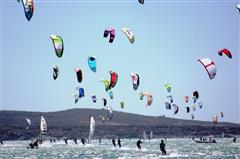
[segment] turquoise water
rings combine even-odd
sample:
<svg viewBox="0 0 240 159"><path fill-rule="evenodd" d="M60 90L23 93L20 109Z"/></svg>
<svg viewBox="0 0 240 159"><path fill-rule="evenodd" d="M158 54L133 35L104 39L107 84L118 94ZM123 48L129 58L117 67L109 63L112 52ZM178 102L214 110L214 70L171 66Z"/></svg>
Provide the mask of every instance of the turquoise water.
<svg viewBox="0 0 240 159"><path fill-rule="evenodd" d="M145 142L143 139L142 149L140 150L137 149L136 144L137 139L132 139L131 141L127 139L122 139L122 148L114 148L110 140L102 140L101 145L96 139L90 144L84 146L79 142L77 146L73 141L69 141L69 144L67 145L62 141L55 143L51 143L48 141L44 142L39 149L30 150L25 147L29 144L29 141L5 141L3 146L0 146L0 159L33 159L46 158L53 159L58 158L77 159L81 158L92 159L141 159L164 158L178 158L183 159L187 158L200 159L206 158L217 159L240 159L240 142L236 143L232 143L232 139L215 139L219 142L216 144L198 144L194 142L189 139L169 139L165 141L166 145L167 152L167 156L162 156L159 150L160 139L155 139L150 141L146 140Z"/></svg>

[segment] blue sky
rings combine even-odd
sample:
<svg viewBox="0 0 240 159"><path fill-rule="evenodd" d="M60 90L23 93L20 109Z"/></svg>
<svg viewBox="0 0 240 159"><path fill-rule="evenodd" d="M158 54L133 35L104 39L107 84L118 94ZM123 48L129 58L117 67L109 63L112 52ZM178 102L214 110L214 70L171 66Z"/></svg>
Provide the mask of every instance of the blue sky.
<svg viewBox="0 0 240 159"><path fill-rule="evenodd" d="M186 114L184 99L185 94L191 96L194 90L198 90L200 94L200 99L203 103L203 109L196 109L195 118L199 120L211 120L213 114L219 114L222 110L226 116L221 121L240 122L239 95L239 14L236 8L237 1L154 1L146 0L144 6L135 1L54 1L35 1L35 7L34 14L30 22L25 18L22 5L14 1L2 1L1 68L1 105L3 110L52 111L74 108L102 108L101 98L107 98L109 104L115 110L147 115L164 115L176 118L190 119L190 114ZM132 83L130 77L131 71L139 74L141 79L139 91L150 91L153 96L153 103L151 107L145 108L146 100L140 101L137 92L132 89ZM102 83L98 82L103 78L109 79L109 70L116 71L119 75L118 83L113 90L114 100L109 99ZM172 94L175 103L181 107L178 114L174 116L172 111L166 111L164 104L167 100L167 92L164 87L164 82L170 82L172 86ZM210 80L204 68L197 60L203 57L208 57L214 61L217 67L217 74L214 80ZM65 45L63 58L57 58L49 35L56 34L62 36ZM75 92L75 87L80 85L85 88L86 96L75 105L71 94ZM116 37L113 43L109 43L107 39L103 38L103 30L110 26L116 28ZM131 44L121 30L124 26L131 28L135 35L135 43ZM97 56L97 73L93 73L88 67L87 60L88 56ZM217 51L222 48L227 48L233 53L233 59L229 59L225 56L218 56ZM74 70L76 66L82 69L84 78L82 83L78 84ZM52 65L57 65L60 69L60 76L55 82L52 77ZM98 101L95 105L91 102L91 93L96 93ZM120 108L119 100L125 100L125 110Z"/></svg>

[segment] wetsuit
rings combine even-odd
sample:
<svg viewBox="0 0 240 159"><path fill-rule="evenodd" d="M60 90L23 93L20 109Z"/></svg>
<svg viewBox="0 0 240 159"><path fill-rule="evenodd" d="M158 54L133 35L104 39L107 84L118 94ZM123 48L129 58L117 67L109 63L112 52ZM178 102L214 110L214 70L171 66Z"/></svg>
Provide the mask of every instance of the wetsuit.
<svg viewBox="0 0 240 159"><path fill-rule="evenodd" d="M140 139L139 139L136 144L139 150L140 148L141 150L141 145L140 144L142 143Z"/></svg>
<svg viewBox="0 0 240 159"><path fill-rule="evenodd" d="M163 139L160 144L160 149L162 153L162 155L166 155L166 153L165 146L166 146L164 142L163 143Z"/></svg>
<svg viewBox="0 0 240 159"><path fill-rule="evenodd" d="M115 148L116 146L115 139L113 137L112 142L113 146L114 145Z"/></svg>
<svg viewBox="0 0 240 159"><path fill-rule="evenodd" d="M67 139L64 139L66 145L67 143L68 145L68 143Z"/></svg>
<svg viewBox="0 0 240 159"><path fill-rule="evenodd" d="M118 138L118 143L120 149L121 147L121 142L120 138Z"/></svg>
<svg viewBox="0 0 240 159"><path fill-rule="evenodd" d="M85 144L85 139L83 138L82 137L81 141L84 146Z"/></svg>
<svg viewBox="0 0 240 159"><path fill-rule="evenodd" d="M73 139L73 140L75 143L76 145L77 143L77 139Z"/></svg>
<svg viewBox="0 0 240 159"><path fill-rule="evenodd" d="M236 143L236 137L234 137L233 140L234 143Z"/></svg>

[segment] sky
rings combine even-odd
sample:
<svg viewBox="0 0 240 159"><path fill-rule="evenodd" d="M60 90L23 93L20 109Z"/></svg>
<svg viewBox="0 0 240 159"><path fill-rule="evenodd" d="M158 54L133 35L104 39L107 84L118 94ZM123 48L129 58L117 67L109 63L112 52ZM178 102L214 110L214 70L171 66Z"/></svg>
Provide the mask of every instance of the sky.
<svg viewBox="0 0 240 159"><path fill-rule="evenodd" d="M35 7L33 16L30 23L25 17L22 5L15 0L2 0L1 6L1 110L48 111L55 111L76 108L92 108L101 109L103 105L101 98L107 98L109 104L114 110L146 115L158 116L163 115L174 118L191 119L191 115L186 113L186 106L191 106L192 100L187 105L184 101L184 96L191 97L194 90L198 90L200 96L199 101L203 101L203 108L194 112L196 120L212 120L212 115L224 112L224 118L219 117L219 121L224 121L240 123L239 94L239 35L239 13L236 7L237 1L196 1L192 0L186 1L177 1L146 0L143 6L135 0L119 0L115 1L91 0L56 1L52 0L35 0ZM114 100L109 98L100 79L110 79L109 70L117 72L119 77L117 85L113 88ZM210 80L204 68L197 60L206 56L215 62L217 69L216 78ZM166 110L164 103L168 101L167 96L168 94L164 86L165 81L171 83L173 100L180 108L178 115L173 115L173 110ZM62 59L56 56L50 36L54 34L59 35L64 39L64 51ZM146 97L141 102L138 95L138 91L150 91L153 96L153 103L150 107L146 107ZM106 27L113 27L116 31L116 36L113 43L109 43L107 38L103 38L103 33ZM85 90L85 96L75 105L72 93L76 93L76 86L82 86ZM133 90L130 72L138 73L141 81L137 92ZM97 56L97 73L92 72L89 68L87 61L88 56ZM135 43L131 44L121 30L124 27L129 27L135 35ZM227 48L232 52L233 58L218 55L218 49ZM83 82L78 84L75 71L76 66L83 70ZM57 81L52 78L53 65L58 65L60 72ZM97 97L97 103L92 103L91 96L94 92ZM125 103L125 108L121 109L119 103L122 99Z"/></svg>

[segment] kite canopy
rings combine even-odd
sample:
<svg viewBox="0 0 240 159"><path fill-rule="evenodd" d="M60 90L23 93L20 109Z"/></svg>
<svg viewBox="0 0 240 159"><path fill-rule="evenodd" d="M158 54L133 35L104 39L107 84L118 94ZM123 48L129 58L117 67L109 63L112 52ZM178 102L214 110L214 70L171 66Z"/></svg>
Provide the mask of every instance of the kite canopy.
<svg viewBox="0 0 240 159"><path fill-rule="evenodd" d="M89 57L88 58L88 64L90 69L94 72L96 72L96 57L91 57L93 56Z"/></svg>
<svg viewBox="0 0 240 159"><path fill-rule="evenodd" d="M197 60L203 65L207 72L210 79L213 79L216 75L216 67L213 61L208 58L204 58Z"/></svg>
<svg viewBox="0 0 240 159"><path fill-rule="evenodd" d="M59 73L59 69L55 64L53 67L53 78L55 81L58 77Z"/></svg>
<svg viewBox="0 0 240 159"><path fill-rule="evenodd" d="M171 103L167 102L165 102L165 106L167 110L171 110Z"/></svg>
<svg viewBox="0 0 240 159"><path fill-rule="evenodd" d="M106 107L108 120L111 120L113 117L113 111L112 107L108 106Z"/></svg>
<svg viewBox="0 0 240 159"><path fill-rule="evenodd" d="M143 100L144 94L143 92L139 92L139 96L140 100Z"/></svg>
<svg viewBox="0 0 240 159"><path fill-rule="evenodd" d="M196 111L196 105L193 104L192 107L193 111Z"/></svg>
<svg viewBox="0 0 240 159"><path fill-rule="evenodd" d="M76 73L78 82L81 83L83 78L82 71L81 69L77 68L75 69Z"/></svg>
<svg viewBox="0 0 240 159"><path fill-rule="evenodd" d="M79 98L80 98L84 97L85 93L84 94L84 89L82 88L77 87L76 89L79 91Z"/></svg>
<svg viewBox="0 0 240 159"><path fill-rule="evenodd" d="M139 3L144 4L144 0L138 0Z"/></svg>
<svg viewBox="0 0 240 159"><path fill-rule="evenodd" d="M191 114L191 117L193 121L194 119L194 114Z"/></svg>
<svg viewBox="0 0 240 159"><path fill-rule="evenodd" d="M137 90L139 86L140 80L139 75L135 73L131 73L130 75L132 79L133 87L134 90Z"/></svg>
<svg viewBox="0 0 240 159"><path fill-rule="evenodd" d="M237 4L236 8L239 10L240 13L240 4Z"/></svg>
<svg viewBox="0 0 240 159"><path fill-rule="evenodd" d="M109 91L111 89L110 85L110 81L109 80L105 80L103 79L99 82L103 82L105 87L105 91Z"/></svg>
<svg viewBox="0 0 240 159"><path fill-rule="evenodd" d="M170 83L165 83L165 86L168 92L170 93L171 91L171 87Z"/></svg>
<svg viewBox="0 0 240 159"><path fill-rule="evenodd" d="M189 99L189 97L187 96L184 97L186 103L188 103Z"/></svg>
<svg viewBox="0 0 240 159"><path fill-rule="evenodd" d="M169 102L173 103L173 97L170 95L166 97L171 101Z"/></svg>
<svg viewBox="0 0 240 159"><path fill-rule="evenodd" d="M110 99L113 99L113 92L111 90L109 91L108 92Z"/></svg>
<svg viewBox="0 0 240 159"><path fill-rule="evenodd" d="M231 59L232 59L232 55L230 51L227 49L226 48L219 50L218 53L221 57L224 53L226 55Z"/></svg>
<svg viewBox="0 0 240 159"><path fill-rule="evenodd" d="M224 117L224 113L222 111L221 113L221 117Z"/></svg>
<svg viewBox="0 0 240 159"><path fill-rule="evenodd" d="M118 78L118 74L116 72L110 71L109 72L111 77L110 78L110 88L116 87L114 86L116 85Z"/></svg>
<svg viewBox="0 0 240 159"><path fill-rule="evenodd" d="M133 44L135 40L135 37L132 31L128 28L123 28L122 31L127 37L129 39L130 43L132 43Z"/></svg>
<svg viewBox="0 0 240 159"><path fill-rule="evenodd" d="M33 15L34 9L34 5L33 0L21 0L21 1L23 5L24 10L26 19L29 21L30 21ZM17 1L20 2L20 0Z"/></svg>
<svg viewBox="0 0 240 159"><path fill-rule="evenodd" d="M147 102L146 106L150 106L152 104L153 100L153 98L151 94L149 93L151 92L146 92L145 91L144 96L147 96Z"/></svg>
<svg viewBox="0 0 240 159"><path fill-rule="evenodd" d="M200 100L198 103L200 109L202 109L203 104L202 103Z"/></svg>
<svg viewBox="0 0 240 159"><path fill-rule="evenodd" d="M109 42L112 43L114 41L115 37L115 29L110 27L106 29L105 30L103 35L105 39L106 38L108 37L109 34Z"/></svg>
<svg viewBox="0 0 240 159"><path fill-rule="evenodd" d="M175 104L173 104L174 110L174 115L178 113L179 109L179 108L180 107Z"/></svg>
<svg viewBox="0 0 240 159"><path fill-rule="evenodd" d="M121 108L123 109L124 107L124 101L121 100L120 103Z"/></svg>
<svg viewBox="0 0 240 159"><path fill-rule="evenodd" d="M79 99L79 95L75 94L72 94L74 98L74 103L76 104L77 103Z"/></svg>
<svg viewBox="0 0 240 159"><path fill-rule="evenodd" d="M93 103L96 103L97 99L95 94L92 94L92 97L91 95Z"/></svg>
<svg viewBox="0 0 240 159"><path fill-rule="evenodd" d="M104 98L102 98L103 102L103 106L106 106L107 104L107 100Z"/></svg>
<svg viewBox="0 0 240 159"><path fill-rule="evenodd" d="M196 102L199 97L199 95L198 91L194 91L193 93L193 97L192 97L194 101L194 104Z"/></svg>
<svg viewBox="0 0 240 159"><path fill-rule="evenodd" d="M52 40L54 46L55 52L57 56L57 57L61 58L63 54L64 47L63 40L61 37L62 36L56 35L51 35L50 37Z"/></svg>

